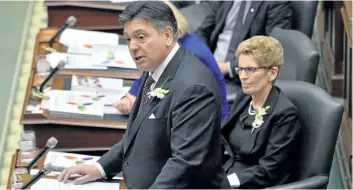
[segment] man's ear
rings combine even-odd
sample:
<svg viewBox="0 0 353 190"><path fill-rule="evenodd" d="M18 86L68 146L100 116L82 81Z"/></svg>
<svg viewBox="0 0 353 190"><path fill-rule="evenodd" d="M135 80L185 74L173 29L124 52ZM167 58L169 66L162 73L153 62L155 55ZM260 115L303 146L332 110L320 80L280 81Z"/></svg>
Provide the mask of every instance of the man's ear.
<svg viewBox="0 0 353 190"><path fill-rule="evenodd" d="M172 45L174 40L174 36L173 33L174 33L173 29L169 26L167 26L164 31L165 42L167 46L168 46Z"/></svg>

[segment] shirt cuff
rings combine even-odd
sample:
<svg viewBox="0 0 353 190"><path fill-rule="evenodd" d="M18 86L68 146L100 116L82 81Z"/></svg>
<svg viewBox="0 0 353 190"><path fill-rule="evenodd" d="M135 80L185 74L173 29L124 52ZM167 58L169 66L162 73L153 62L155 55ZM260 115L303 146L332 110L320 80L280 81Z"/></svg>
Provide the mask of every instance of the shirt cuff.
<svg viewBox="0 0 353 190"><path fill-rule="evenodd" d="M105 172L103 168L98 162L94 162L93 166L94 164L98 169L100 172L102 178L105 178L106 176Z"/></svg>
<svg viewBox="0 0 353 190"><path fill-rule="evenodd" d="M228 67L228 73L231 78L234 78L233 70L232 69L231 64L229 61L227 62L226 63Z"/></svg>
<svg viewBox="0 0 353 190"><path fill-rule="evenodd" d="M227 176L229 182L231 186L231 188L236 188L240 186L240 182L236 174L237 173L232 173L232 174Z"/></svg>

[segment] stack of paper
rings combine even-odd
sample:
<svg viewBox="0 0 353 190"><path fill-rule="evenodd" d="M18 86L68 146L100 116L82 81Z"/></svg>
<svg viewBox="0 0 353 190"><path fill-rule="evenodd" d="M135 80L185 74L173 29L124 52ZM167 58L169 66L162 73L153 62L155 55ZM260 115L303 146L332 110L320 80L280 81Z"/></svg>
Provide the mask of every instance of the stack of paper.
<svg viewBox="0 0 353 190"><path fill-rule="evenodd" d="M51 115L55 117L75 118L80 119L85 119L102 120L104 115L103 110L104 104L102 100L102 96L93 92L65 91L67 90L52 90L47 93L50 99L46 101L42 101L42 108L49 110Z"/></svg>
<svg viewBox="0 0 353 190"><path fill-rule="evenodd" d="M90 31L74 29L68 28L70 29L65 29L63 33L61 35L59 42L64 45L69 47L69 46L77 44L84 44L90 45L94 44L111 45L117 46L119 43L119 37L117 34L113 33L100 32L94 31Z"/></svg>
<svg viewBox="0 0 353 190"><path fill-rule="evenodd" d="M120 186L118 182L112 183L94 182L90 182L85 184L79 185L74 185L71 180L69 182L65 184L55 179L50 179L42 178L34 184L31 188L31 190L119 190Z"/></svg>

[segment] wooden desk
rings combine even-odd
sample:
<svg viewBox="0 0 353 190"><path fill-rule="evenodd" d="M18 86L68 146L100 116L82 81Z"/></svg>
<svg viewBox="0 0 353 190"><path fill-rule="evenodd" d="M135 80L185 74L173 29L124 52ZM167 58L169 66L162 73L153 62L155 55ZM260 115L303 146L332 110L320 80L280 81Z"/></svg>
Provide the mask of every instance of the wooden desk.
<svg viewBox="0 0 353 190"><path fill-rule="evenodd" d="M18 149L15 154L12 155L11 163L8 178L7 185L6 189L11 189L11 178L14 169L19 167L18 164L18 159L17 161L18 153ZM37 169L43 168L44 160L45 160L45 156L38 161L38 165L34 168ZM32 176L33 175L27 175L27 174L23 176L23 180L24 184L30 180ZM123 190L127 189L125 184L124 181L120 181L120 189L124 189ZM44 178L48 178L55 179L55 177L53 176L48 176Z"/></svg>
<svg viewBox="0 0 353 190"><path fill-rule="evenodd" d="M87 1L79 0L75 1L67 0L62 0L58 1L52 0L46 0L45 5L48 11L48 27L61 27L66 21L69 16L74 15L78 20L74 28L89 30L103 31L110 32L118 33L122 33L123 27L118 23L119 15L126 7L129 3L112 3L108 0L102 1Z"/></svg>
<svg viewBox="0 0 353 190"><path fill-rule="evenodd" d="M31 103L30 97L32 87L41 83L45 77L41 76L36 73L36 55L46 53L41 46L47 44L49 40L55 33L58 29L41 29L37 36L35 44L35 49L32 62L31 72L26 92L20 123L24 126L24 130L33 130L36 134L36 142L38 147L43 147L48 139L53 136L58 139L57 149L64 151L77 151L82 150L86 151L95 150L93 151L100 150L105 151L110 149L115 143L119 142L123 134L124 134L128 118L126 116L110 115L105 116L104 120L92 120L53 118L46 109L41 113L33 113L25 110L27 106ZM62 89L66 80L71 80L72 75L79 75L98 76L118 78L123 79L125 84L130 84L141 75L137 70L93 70L68 70L64 69L53 79L51 84L53 89ZM57 50L65 51L65 47L61 47L59 43L55 43L54 46Z"/></svg>

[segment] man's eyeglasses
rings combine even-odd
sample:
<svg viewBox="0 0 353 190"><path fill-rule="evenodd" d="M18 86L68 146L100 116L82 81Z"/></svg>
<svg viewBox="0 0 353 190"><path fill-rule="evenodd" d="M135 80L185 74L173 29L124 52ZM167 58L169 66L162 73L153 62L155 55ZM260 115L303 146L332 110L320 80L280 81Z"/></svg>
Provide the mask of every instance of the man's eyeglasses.
<svg viewBox="0 0 353 190"><path fill-rule="evenodd" d="M257 70L264 69L268 69L268 67L235 67L235 71L239 76L240 71L245 71L246 74L252 74L256 72Z"/></svg>

